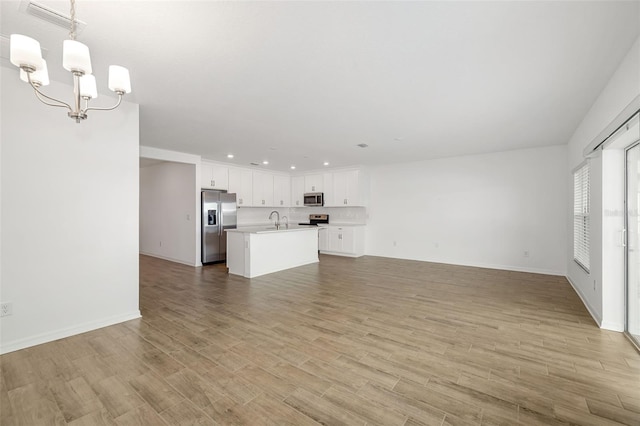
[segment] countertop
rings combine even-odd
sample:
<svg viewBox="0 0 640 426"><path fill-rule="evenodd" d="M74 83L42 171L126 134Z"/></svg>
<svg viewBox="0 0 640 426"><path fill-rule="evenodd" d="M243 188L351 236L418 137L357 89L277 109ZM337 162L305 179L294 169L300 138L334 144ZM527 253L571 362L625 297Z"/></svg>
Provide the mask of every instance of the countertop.
<svg viewBox="0 0 640 426"><path fill-rule="evenodd" d="M285 232L306 231L317 230L319 227L310 226L290 225L289 227L281 226L280 229L276 229L274 225L264 225L262 226L259 225L255 226L243 226L233 229L227 229L226 232L251 233L256 234Z"/></svg>

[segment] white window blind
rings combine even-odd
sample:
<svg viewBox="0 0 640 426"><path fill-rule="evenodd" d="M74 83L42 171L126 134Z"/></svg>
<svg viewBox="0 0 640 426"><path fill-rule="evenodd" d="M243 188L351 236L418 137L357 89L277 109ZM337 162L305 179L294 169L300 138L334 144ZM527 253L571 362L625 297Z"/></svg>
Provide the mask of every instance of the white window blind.
<svg viewBox="0 0 640 426"><path fill-rule="evenodd" d="M590 177L589 164L587 163L574 172L574 247L573 245L574 260L588 272L590 267L589 250L590 218Z"/></svg>

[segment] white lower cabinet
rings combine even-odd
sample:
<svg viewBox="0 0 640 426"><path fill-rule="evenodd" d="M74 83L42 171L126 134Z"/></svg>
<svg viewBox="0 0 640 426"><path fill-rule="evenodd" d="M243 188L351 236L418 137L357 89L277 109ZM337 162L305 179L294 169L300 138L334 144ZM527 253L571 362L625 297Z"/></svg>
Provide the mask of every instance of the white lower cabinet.
<svg viewBox="0 0 640 426"><path fill-rule="evenodd" d="M329 232L328 227L319 227L318 232L318 250L322 252L327 252L329 249Z"/></svg>
<svg viewBox="0 0 640 426"><path fill-rule="evenodd" d="M320 231L319 244L320 253L354 257L358 257L364 255L364 226L357 225L341 226L329 225L324 233L326 236L326 241L323 241L323 231Z"/></svg>

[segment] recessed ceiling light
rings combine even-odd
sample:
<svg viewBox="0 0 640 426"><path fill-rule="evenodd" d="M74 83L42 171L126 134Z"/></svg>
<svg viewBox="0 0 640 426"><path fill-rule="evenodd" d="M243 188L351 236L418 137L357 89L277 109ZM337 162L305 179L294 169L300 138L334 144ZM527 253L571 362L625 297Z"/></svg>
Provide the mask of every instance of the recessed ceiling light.
<svg viewBox="0 0 640 426"><path fill-rule="evenodd" d="M227 157L228 158L232 159L233 157L234 159L234 155L232 154L228 154Z"/></svg>
<svg viewBox="0 0 640 426"><path fill-rule="evenodd" d="M364 143L361 143L356 145L361 148L365 148L369 146L368 145Z"/></svg>
<svg viewBox="0 0 640 426"><path fill-rule="evenodd" d="M290 168L290 169L295 170L296 168L296 166L295 165L291 165Z"/></svg>
<svg viewBox="0 0 640 426"><path fill-rule="evenodd" d="M269 163L270 162L266 160L261 163L264 165L268 165Z"/></svg>
<svg viewBox="0 0 640 426"><path fill-rule="evenodd" d="M325 161L323 164L324 166L328 166L329 164L330 163Z"/></svg>

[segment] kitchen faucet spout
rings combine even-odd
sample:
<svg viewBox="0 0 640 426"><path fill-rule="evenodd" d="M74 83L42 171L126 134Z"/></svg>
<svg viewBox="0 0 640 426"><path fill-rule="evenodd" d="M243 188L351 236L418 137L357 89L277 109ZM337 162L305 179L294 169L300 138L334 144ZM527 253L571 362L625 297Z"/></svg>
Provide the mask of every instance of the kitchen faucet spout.
<svg viewBox="0 0 640 426"><path fill-rule="evenodd" d="M276 229L279 229L280 223L280 216L278 211L272 211L269 216L268 218L270 221L275 213L276 217L276 220L275 225Z"/></svg>

